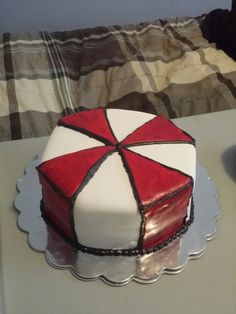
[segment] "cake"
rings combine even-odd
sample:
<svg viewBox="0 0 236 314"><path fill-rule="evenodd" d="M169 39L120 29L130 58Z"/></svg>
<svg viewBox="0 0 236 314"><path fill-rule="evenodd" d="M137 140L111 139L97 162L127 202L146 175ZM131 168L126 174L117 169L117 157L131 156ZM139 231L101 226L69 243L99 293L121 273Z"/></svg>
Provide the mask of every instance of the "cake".
<svg viewBox="0 0 236 314"><path fill-rule="evenodd" d="M193 220L193 191L195 178L196 158L195 141L190 135L180 129L171 121L161 116L141 112L117 109L97 108L66 116L61 118L51 135L41 158L41 162L37 168L42 189L41 212L46 222L64 237L76 250L99 255L141 255L159 250L186 231Z"/></svg>

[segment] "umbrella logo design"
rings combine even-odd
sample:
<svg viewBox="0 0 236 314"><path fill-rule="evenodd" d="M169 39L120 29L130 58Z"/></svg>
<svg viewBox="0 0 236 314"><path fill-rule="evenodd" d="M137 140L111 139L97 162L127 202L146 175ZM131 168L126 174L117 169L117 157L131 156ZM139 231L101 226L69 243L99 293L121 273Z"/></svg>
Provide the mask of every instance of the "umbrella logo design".
<svg viewBox="0 0 236 314"><path fill-rule="evenodd" d="M108 113L111 109L98 108L63 117L58 123L58 128L75 133L96 141L96 146L69 152L43 161L38 168L39 176L42 187L42 213L46 220L51 224L68 240L79 249L88 252L98 254L108 254L125 255L142 254L154 251L163 247L187 229L192 220L192 213L190 219L186 220L187 210L191 203L193 184L192 176L180 170L151 158L144 153L146 149L155 149L158 156L158 148L166 147L168 151L171 145L181 148L183 144L194 147L194 141L192 137L178 128L170 121L161 116L150 115L149 119L121 139L117 137L116 127L114 127ZM76 228L75 215L83 217L81 213L76 214L74 209L76 202L79 203L89 186L95 183L98 176L106 178L106 164L112 163L113 159L123 167L118 170L125 176L130 187L130 196L135 207L137 219L135 225L138 235L132 235L132 239L127 246L116 242L115 247L103 247L102 243L97 243L100 234L96 235L96 246L81 242L82 236L81 228ZM110 197L104 190L104 195L100 196L105 200ZM119 195L119 187L113 192ZM124 194L116 196L121 199ZM104 237L109 238L109 234L105 234ZM87 234L93 231L86 230ZM107 186L114 183L108 182ZM104 226L103 232L107 233ZM122 238L122 233L118 237ZM122 244L125 239L121 239Z"/></svg>

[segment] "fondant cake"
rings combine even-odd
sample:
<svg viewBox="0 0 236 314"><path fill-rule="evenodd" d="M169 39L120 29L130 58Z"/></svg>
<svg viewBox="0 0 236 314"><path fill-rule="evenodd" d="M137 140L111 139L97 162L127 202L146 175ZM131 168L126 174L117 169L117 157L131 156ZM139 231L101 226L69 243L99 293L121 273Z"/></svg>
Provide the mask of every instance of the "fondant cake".
<svg viewBox="0 0 236 314"><path fill-rule="evenodd" d="M62 117L50 137L38 168L39 178L42 188L41 212L46 222L56 230L77 249L86 252L101 255L140 255L158 250L186 231L193 218L193 203L192 196L195 177L196 159L195 142L193 138L164 117L141 112L116 109L97 108Z"/></svg>

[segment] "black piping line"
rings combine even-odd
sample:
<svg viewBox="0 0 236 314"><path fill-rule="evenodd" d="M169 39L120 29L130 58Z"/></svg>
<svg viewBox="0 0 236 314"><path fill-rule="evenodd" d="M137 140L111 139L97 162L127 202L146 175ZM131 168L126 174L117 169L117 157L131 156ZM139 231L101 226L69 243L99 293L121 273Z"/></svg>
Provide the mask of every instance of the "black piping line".
<svg viewBox="0 0 236 314"><path fill-rule="evenodd" d="M166 144L186 144L193 145L195 148L195 142L193 141L177 140L175 141L154 141L144 142L134 143L123 145L123 147L127 148L131 147L140 146L152 145L156 145L161 144L159 145Z"/></svg>
<svg viewBox="0 0 236 314"><path fill-rule="evenodd" d="M92 167L91 166L85 175L79 187L76 191L72 196L71 198L71 202L73 205L78 195L89 182L95 174L100 167L102 163L106 160L108 156L112 155L116 150L114 146L114 149L105 153L105 154L94 163Z"/></svg>
<svg viewBox="0 0 236 314"><path fill-rule="evenodd" d="M137 249L140 249L142 246L144 234L144 209L140 199L138 191L136 187L135 181L131 170L125 156L122 151L123 150L119 149L118 152L121 158L123 165L128 176L133 193L134 197L136 201L139 212L140 212L141 218L139 233L139 237L138 242Z"/></svg>
<svg viewBox="0 0 236 314"><path fill-rule="evenodd" d="M121 142L122 143L130 136L138 130L145 126L146 125L150 122L157 118L158 116L159 118L159 115L155 115L155 116L141 125L139 126L125 137Z"/></svg>
<svg viewBox="0 0 236 314"><path fill-rule="evenodd" d="M177 126L169 119L165 118L168 122L170 122L173 126L184 134L191 139L189 141L185 140L169 141L154 141L150 142L152 145L153 142L154 143L164 144L165 143L184 143L193 144L195 147L195 139L190 135L186 132L181 129ZM156 115L155 117L149 120L140 126L138 127L124 138L121 142L122 143L130 136L136 132L136 131L140 129L146 125L150 122L150 123L155 119L159 117L163 117L160 115ZM139 145L144 145L142 141L142 144L135 144L136 146ZM132 145L134 144L127 144L127 147ZM147 142L145 143L149 143L149 142Z"/></svg>
<svg viewBox="0 0 236 314"><path fill-rule="evenodd" d="M40 175L46 180L49 185L51 185L51 186L55 192L59 194L59 196L60 196L65 200L69 202L70 201L70 197L67 197L62 191L50 178L50 177L41 170L41 166L43 166L46 162L46 161L44 162L38 166L36 168Z"/></svg>
<svg viewBox="0 0 236 314"><path fill-rule="evenodd" d="M93 177L102 164L107 158L109 156L115 152L117 150L113 149L115 150L109 151L103 155L100 159L97 160L95 164L91 167L89 169L85 175L80 185L76 191L73 195L70 200L70 207L71 227L72 232L73 230L74 238L74 242L78 243L78 237L75 230L74 215L74 205L78 195L85 187Z"/></svg>
<svg viewBox="0 0 236 314"><path fill-rule="evenodd" d="M60 126L79 132L97 140L105 144L106 145L111 146L114 144L111 141L105 138L90 131L84 128L79 127L65 123L60 120L57 125Z"/></svg>
<svg viewBox="0 0 236 314"><path fill-rule="evenodd" d="M189 175L185 173L180 170L166 165L160 162L156 161L155 160L148 157L137 152L135 152L131 150L124 148L126 150L132 153L137 155L142 158L146 159L154 163L156 163L170 170L175 171L192 180L193 180L192 176Z"/></svg>
<svg viewBox="0 0 236 314"><path fill-rule="evenodd" d="M145 209L151 207L158 204L158 203L167 199L170 197L171 197L192 185L193 188L194 180L193 182L193 177L185 173L178 169L170 167L166 165L156 161L150 158L140 154L136 152L131 151L127 149L126 150L139 156L140 157L148 160L158 164L171 171L176 172L186 177L190 180L187 184L181 187L180 189L176 190L172 193L171 193L164 197L151 203L147 205L142 205L144 210Z"/></svg>
<svg viewBox="0 0 236 314"><path fill-rule="evenodd" d="M108 127L112 135L117 143L119 142L116 137L112 128L109 120L107 114L107 109L105 108L103 108L103 111L105 119L108 125Z"/></svg>

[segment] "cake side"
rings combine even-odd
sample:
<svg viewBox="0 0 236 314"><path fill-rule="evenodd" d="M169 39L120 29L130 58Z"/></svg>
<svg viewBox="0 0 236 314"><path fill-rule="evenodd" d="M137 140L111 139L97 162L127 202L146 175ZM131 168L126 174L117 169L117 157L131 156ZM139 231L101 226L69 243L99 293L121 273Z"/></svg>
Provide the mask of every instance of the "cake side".
<svg viewBox="0 0 236 314"><path fill-rule="evenodd" d="M196 156L193 138L178 128L171 122L163 117L137 112L115 109L106 109L98 108L62 118L50 138L41 162L38 168L40 181L42 188L42 215L66 238L77 248L90 253L123 255L144 254L161 248L186 230L193 218L192 192L195 178ZM63 204L67 206L58 206L63 194ZM96 125L91 125L93 118L93 112L95 116ZM67 223L58 222L65 219Z"/></svg>

